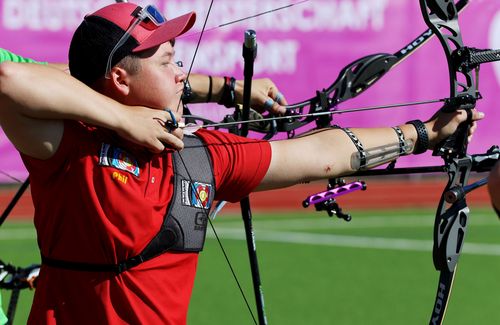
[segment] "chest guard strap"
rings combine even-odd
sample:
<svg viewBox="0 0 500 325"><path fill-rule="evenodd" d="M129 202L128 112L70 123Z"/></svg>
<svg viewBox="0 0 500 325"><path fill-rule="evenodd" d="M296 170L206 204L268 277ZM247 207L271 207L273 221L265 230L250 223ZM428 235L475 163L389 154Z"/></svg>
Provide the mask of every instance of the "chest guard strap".
<svg viewBox="0 0 500 325"><path fill-rule="evenodd" d="M198 252L202 250L204 245L208 221L207 219L209 210L212 204L215 192L215 183L213 175L212 165L209 154L204 144L197 137L191 136L184 136L185 147L189 147L190 149L177 152L173 155L174 173L174 185L175 189L164 222L164 226L167 232L166 236L174 236L173 244L168 249L170 250L188 252ZM158 238L160 242L163 242L163 238ZM178 156L182 155L182 159ZM143 252L147 250L147 246Z"/></svg>
<svg viewBox="0 0 500 325"><path fill-rule="evenodd" d="M168 251L189 252L200 252L203 248L206 236L208 212L215 194L215 184L210 156L203 142L195 136L184 136L185 147L190 149L173 153L174 189L171 201L160 230L144 249L141 253L122 262L115 264L98 264L67 261L49 258L42 255L42 263L54 267L81 271L114 272L118 274L127 270Z"/></svg>

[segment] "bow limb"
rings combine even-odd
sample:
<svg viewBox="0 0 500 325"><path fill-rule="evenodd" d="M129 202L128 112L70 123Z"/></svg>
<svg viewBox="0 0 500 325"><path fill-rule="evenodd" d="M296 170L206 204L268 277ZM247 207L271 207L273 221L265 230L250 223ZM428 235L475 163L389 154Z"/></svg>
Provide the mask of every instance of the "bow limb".
<svg viewBox="0 0 500 325"><path fill-rule="evenodd" d="M463 187L467 184L472 165L472 159L467 153L467 138L471 122L472 110L478 97L476 83L470 71L459 71L453 60L454 52L464 47L458 22L458 12L453 1L445 0L420 0L420 5L425 22L438 38L444 50L448 63L450 83L450 100L443 106L442 111L451 112L464 108L468 116L467 122L462 123L454 134L434 150L434 154L443 157L448 175L448 182L441 196L437 209L434 227L433 259L435 267L440 273L435 301L429 324L442 324L444 318L452 287L459 256L461 252L468 224L469 214L469 209L464 195L449 206L446 202L446 193L454 187Z"/></svg>

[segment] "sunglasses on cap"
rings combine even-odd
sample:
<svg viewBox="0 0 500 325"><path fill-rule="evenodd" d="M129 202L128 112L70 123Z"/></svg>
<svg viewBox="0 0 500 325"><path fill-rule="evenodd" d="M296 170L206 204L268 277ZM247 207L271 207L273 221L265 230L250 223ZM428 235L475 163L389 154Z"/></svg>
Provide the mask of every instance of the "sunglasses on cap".
<svg viewBox="0 0 500 325"><path fill-rule="evenodd" d="M112 62L113 56L118 49L127 41L135 27L140 24L145 28L150 29L154 29L160 26L166 22L165 18L157 8L153 5L148 5L144 8L138 7L135 13L136 18L134 20L116 44L110 53L108 57L106 68L105 78L109 79L112 66Z"/></svg>

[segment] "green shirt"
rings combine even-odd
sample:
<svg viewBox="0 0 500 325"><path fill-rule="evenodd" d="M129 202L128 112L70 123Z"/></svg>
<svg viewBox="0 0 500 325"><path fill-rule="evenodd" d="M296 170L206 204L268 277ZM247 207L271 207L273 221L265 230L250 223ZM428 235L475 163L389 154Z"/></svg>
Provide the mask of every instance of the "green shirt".
<svg viewBox="0 0 500 325"><path fill-rule="evenodd" d="M0 48L0 63L6 61L16 62L21 63L32 63L43 64L47 64L47 62L39 62L29 58L25 58L21 56L15 54L7 50Z"/></svg>
<svg viewBox="0 0 500 325"><path fill-rule="evenodd" d="M1 294L0 295L0 324L6 324L8 320L3 311L2 307Z"/></svg>

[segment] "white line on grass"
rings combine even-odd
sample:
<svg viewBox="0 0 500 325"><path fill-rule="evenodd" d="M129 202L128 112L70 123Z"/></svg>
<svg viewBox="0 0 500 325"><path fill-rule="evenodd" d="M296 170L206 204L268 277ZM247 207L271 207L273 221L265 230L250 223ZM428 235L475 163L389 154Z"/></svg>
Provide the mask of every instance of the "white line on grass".
<svg viewBox="0 0 500 325"><path fill-rule="evenodd" d="M273 220L259 220L256 224L256 239L259 241L278 242L296 244L307 244L329 246L337 246L357 248L385 249L394 250L420 251L431 252L433 244L431 240L424 240L354 236L300 232L292 232L280 230L273 230L278 224L287 229L320 229L341 227L350 228L355 225L359 227L385 227L389 225L402 227L432 226L433 219L414 216L396 218L392 217L375 216L371 217L359 218L358 222L347 223L333 220L294 220L286 219L277 221ZM218 233L226 239L244 240L245 236L240 221L232 222L221 222L216 228ZM471 243L466 241L463 252L467 254L500 256L500 244ZM20 240L37 238L33 228L18 228L14 229L0 229L0 240ZM490 223L489 217L478 216L470 223L485 225ZM208 231L207 236L213 238L213 233ZM495 218L492 223L497 224L498 222ZM226 226L237 226L231 228Z"/></svg>
<svg viewBox="0 0 500 325"><path fill-rule="evenodd" d="M382 216L378 215L370 216L366 216L358 218L354 215L350 222L346 222L335 217L331 218L325 216L321 218L315 217L308 219L288 219L285 217L281 220L277 220L254 219L254 228L257 230L265 229L286 230L341 229L366 228L404 228L427 227L433 227L434 223L434 215L425 216L421 215L393 216ZM469 223L474 226L496 226L500 227L500 223L495 215L475 214L470 216ZM236 228L241 227L243 221L239 220L223 221L218 225L221 227L232 227Z"/></svg>
<svg viewBox="0 0 500 325"><path fill-rule="evenodd" d="M408 239L386 238L358 236L351 236L327 234L318 234L298 232L290 232L261 230L256 235L256 240L261 241L287 243L294 244L307 244L329 246L338 246L356 248L380 249L431 252L433 243L431 240L418 240ZM500 245L494 244L466 243L462 252L466 254L500 256ZM226 239L245 240L244 230L236 229L218 228L217 231L220 236ZM208 232L207 236L211 238L214 237L212 232Z"/></svg>

